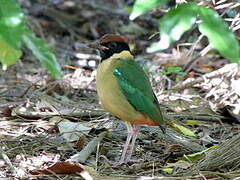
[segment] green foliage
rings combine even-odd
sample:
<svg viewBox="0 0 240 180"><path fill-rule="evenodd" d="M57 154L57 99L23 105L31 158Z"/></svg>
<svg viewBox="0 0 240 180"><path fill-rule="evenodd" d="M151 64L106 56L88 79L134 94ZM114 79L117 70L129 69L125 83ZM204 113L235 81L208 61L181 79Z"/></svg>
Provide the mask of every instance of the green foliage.
<svg viewBox="0 0 240 180"><path fill-rule="evenodd" d="M1 38L8 42L10 44L15 48L20 48L21 46L21 40L20 42L21 37L25 30L25 26L23 13L21 11L19 4L14 1L16 0L2 0L1 2L0 11L0 15L1 19L0 24L0 34Z"/></svg>
<svg viewBox="0 0 240 180"><path fill-rule="evenodd" d="M41 39L36 37L32 32L30 32L23 35L23 41L25 44L40 61L43 66L52 74L54 78L58 78L61 77L61 68L57 61L55 56L51 49L50 49L48 45L45 41Z"/></svg>
<svg viewBox="0 0 240 180"><path fill-rule="evenodd" d="M195 3L183 3L170 10L163 18L159 20L159 26L161 33L160 37L160 41L151 45L146 51L150 53L168 48L170 44L180 39L182 35L192 27L195 23L198 18L202 21L198 25L200 32L208 38L209 42L213 48L217 49L221 55L227 58L233 62L240 62L240 49L239 44L234 34L228 27L227 23L213 10L197 4ZM148 3L145 3L146 9L149 11L150 6L146 4L154 4L152 8L160 5L155 2L158 0L148 0ZM133 9L133 13L138 1L136 0Z"/></svg>
<svg viewBox="0 0 240 180"><path fill-rule="evenodd" d="M14 1L16 0L3 0L1 1L0 12L0 60L3 64L4 69L5 69L10 65L14 64L16 61L22 54L20 50L21 44L21 36L23 35L25 28L23 17L19 4Z"/></svg>
<svg viewBox="0 0 240 180"><path fill-rule="evenodd" d="M161 171L165 172L169 174L172 174L174 170L173 168L161 168Z"/></svg>
<svg viewBox="0 0 240 180"><path fill-rule="evenodd" d="M183 33L190 29L195 22L196 20L198 8L196 7L195 3L186 3L179 5L178 8L175 8L169 11L160 21L159 25L161 30L161 40L157 43L152 44L152 46L148 48L148 52L155 52L155 51L164 49L168 48L171 43L176 41L179 40Z"/></svg>
<svg viewBox="0 0 240 180"><path fill-rule="evenodd" d="M3 65L3 69L6 70L7 67L13 64L21 57L22 53L20 49L18 48L14 48L14 46L13 46L2 38L1 36L0 38L0 61Z"/></svg>
<svg viewBox="0 0 240 180"><path fill-rule="evenodd" d="M201 33L208 37L208 39L211 45L215 48L224 56L234 62L240 62L240 48L238 43L234 35L229 29L227 25L217 14L217 13L212 10L208 8L201 7L200 10L200 18L203 22L199 24L199 29Z"/></svg>
<svg viewBox="0 0 240 180"><path fill-rule="evenodd" d="M183 155L185 156L180 160L188 161L192 161L194 162L198 161L204 157L206 153L210 151L211 150L217 149L219 147L216 145L212 146L211 147L199 152L187 155Z"/></svg>
<svg viewBox="0 0 240 180"><path fill-rule="evenodd" d="M23 42L32 50L34 55L39 59L44 66L50 72L52 76L56 78L60 78L61 74L60 67L56 60L55 56L47 45L43 40L38 39L34 36L32 31L27 27L24 19L24 15L21 10L19 3L15 0L1 0L0 13L0 61L2 64L4 69L13 64L21 57L22 53L21 49Z"/></svg>
<svg viewBox="0 0 240 180"><path fill-rule="evenodd" d="M156 7L157 7L162 4L166 3L169 0L136 0L133 7L133 10L130 15L130 20L134 20L137 17L147 12Z"/></svg>
<svg viewBox="0 0 240 180"><path fill-rule="evenodd" d="M186 75L186 73L184 72L182 72L182 67L176 66L174 67L169 67L165 69L161 70L161 73L165 75L177 74L182 75Z"/></svg>
<svg viewBox="0 0 240 180"><path fill-rule="evenodd" d="M187 136L190 136L195 137L196 135L193 131L188 128L178 124L171 122L170 125L178 131Z"/></svg>

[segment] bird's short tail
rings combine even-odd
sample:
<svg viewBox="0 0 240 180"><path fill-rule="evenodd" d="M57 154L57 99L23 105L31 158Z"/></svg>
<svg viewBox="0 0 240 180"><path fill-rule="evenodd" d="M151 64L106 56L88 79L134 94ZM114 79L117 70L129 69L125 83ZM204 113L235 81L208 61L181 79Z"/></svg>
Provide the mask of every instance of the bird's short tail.
<svg viewBox="0 0 240 180"><path fill-rule="evenodd" d="M159 126L160 128L164 135L165 133L166 135L166 128L160 125Z"/></svg>

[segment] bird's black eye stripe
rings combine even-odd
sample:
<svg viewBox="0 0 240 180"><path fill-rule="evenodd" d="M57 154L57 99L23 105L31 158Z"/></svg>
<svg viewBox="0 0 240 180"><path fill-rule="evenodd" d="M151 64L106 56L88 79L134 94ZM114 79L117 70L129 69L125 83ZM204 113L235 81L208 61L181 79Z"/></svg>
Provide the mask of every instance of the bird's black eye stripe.
<svg viewBox="0 0 240 180"><path fill-rule="evenodd" d="M130 49L127 43L123 42L110 42L106 43L102 43L101 46L107 47L105 48L100 50L101 61L102 61L109 58L110 57L114 54L117 53L119 53L125 50L130 51Z"/></svg>

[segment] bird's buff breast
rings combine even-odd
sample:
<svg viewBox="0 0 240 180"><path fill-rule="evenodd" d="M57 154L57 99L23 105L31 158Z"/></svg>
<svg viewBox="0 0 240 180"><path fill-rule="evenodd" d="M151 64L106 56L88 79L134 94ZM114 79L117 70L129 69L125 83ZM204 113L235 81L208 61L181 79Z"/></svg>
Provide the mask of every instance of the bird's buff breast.
<svg viewBox="0 0 240 180"><path fill-rule="evenodd" d="M117 66L120 60L113 60L109 59L104 61L98 66L96 79L98 96L103 107L113 115L124 121L128 121L132 124L141 124L156 125L153 121L146 117L141 113L135 110L133 106L129 103L123 94L114 75L113 76L113 71Z"/></svg>

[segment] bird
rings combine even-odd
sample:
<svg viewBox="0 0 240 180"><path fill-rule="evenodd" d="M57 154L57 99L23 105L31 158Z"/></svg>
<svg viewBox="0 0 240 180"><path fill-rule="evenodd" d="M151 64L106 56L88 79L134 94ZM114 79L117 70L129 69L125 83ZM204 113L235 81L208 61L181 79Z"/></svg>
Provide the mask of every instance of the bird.
<svg viewBox="0 0 240 180"><path fill-rule="evenodd" d="M136 139L142 125L159 126L164 133L163 125L164 121L162 113L160 109L158 101L154 93L148 76L141 66L135 61L126 38L122 36L114 34L107 34L100 38L98 45L98 49L100 53L101 60L97 68L96 81L97 93L102 106L102 107L112 115L125 122L128 133L121 156L118 162L113 163L113 166L118 166L132 161L132 156Z"/></svg>

